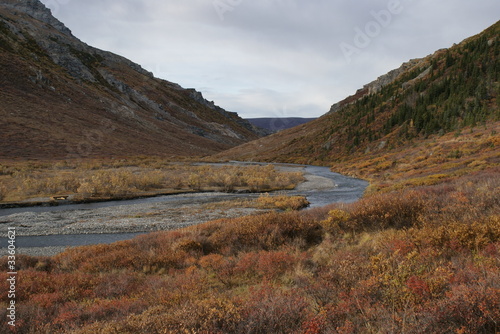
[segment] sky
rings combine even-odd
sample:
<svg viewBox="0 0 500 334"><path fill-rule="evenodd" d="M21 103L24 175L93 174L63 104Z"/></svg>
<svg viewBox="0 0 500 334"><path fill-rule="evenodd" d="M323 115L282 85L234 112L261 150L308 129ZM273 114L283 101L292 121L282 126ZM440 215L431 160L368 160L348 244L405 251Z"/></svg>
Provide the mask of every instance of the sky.
<svg viewBox="0 0 500 334"><path fill-rule="evenodd" d="M355 93L357 89L411 59L424 57L439 49L448 47L482 31L500 19L500 1L496 0L216 0L41 0L79 39L92 46L119 54L137 63L158 77L202 92L205 98L227 110L236 112L243 118L264 117L317 117L329 111L331 105Z"/></svg>

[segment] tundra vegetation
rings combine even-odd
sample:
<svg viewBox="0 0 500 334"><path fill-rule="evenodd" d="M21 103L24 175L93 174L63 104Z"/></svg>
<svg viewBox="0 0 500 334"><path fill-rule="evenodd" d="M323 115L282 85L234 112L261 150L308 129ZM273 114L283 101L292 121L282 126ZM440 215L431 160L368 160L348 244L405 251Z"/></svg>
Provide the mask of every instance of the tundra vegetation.
<svg viewBox="0 0 500 334"><path fill-rule="evenodd" d="M4 162L0 164L0 200L7 201L18 201L32 198L65 195L73 195L76 200L105 199L161 194L177 193L189 191L215 191L232 192L238 190L246 190L252 192L258 192L291 189L304 180L301 172L281 172L271 165L263 166L237 166L193 165L189 163L172 163L160 158L137 158L133 159L95 160L81 162L63 161L57 163L49 162Z"/></svg>
<svg viewBox="0 0 500 334"><path fill-rule="evenodd" d="M38 257L18 256L17 316L16 333L367 333L393 332L404 333L494 333L500 331L500 181L497 168L434 184L374 193L353 204L333 204L328 207L219 220L170 232L159 232L112 244L72 248L54 257ZM6 319L7 295L0 295L2 319ZM0 273L0 284L3 291L7 289L7 273ZM0 266L6 267L8 259L2 258Z"/></svg>

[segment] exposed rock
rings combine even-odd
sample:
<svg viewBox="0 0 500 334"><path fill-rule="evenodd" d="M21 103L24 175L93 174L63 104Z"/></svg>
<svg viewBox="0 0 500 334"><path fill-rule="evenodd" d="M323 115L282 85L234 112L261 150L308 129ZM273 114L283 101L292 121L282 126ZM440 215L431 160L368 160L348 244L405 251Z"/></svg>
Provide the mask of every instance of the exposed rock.
<svg viewBox="0 0 500 334"><path fill-rule="evenodd" d="M391 71L386 74L381 76L374 81L364 86L364 89L368 89L368 94L373 94L378 92L384 87L394 82L401 74L406 73L416 67L421 65L426 59L413 59L403 64L398 68Z"/></svg>
<svg viewBox="0 0 500 334"><path fill-rule="evenodd" d="M52 26L65 35L72 36L71 31L61 22L55 18L52 14L51 10L38 0L2 0L2 6L9 7L19 11L25 13L34 18L38 20L46 23Z"/></svg>
<svg viewBox="0 0 500 334"><path fill-rule="evenodd" d="M375 80L365 85L353 95L339 102L332 105L329 112L330 113L338 112L343 108L355 102L366 95L371 95L380 92L382 88L396 81L402 74L407 73L415 68L425 66L428 61L428 57L420 59L413 59L403 64L398 68L391 71L386 74L379 77ZM419 79L426 75L430 72L431 68L427 66L427 69L423 69L419 77L413 80Z"/></svg>

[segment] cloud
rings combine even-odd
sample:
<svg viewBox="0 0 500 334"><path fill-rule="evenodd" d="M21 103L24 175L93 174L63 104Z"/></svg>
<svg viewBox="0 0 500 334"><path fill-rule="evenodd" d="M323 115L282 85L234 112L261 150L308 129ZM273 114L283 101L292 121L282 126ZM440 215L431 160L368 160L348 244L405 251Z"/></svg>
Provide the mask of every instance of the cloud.
<svg viewBox="0 0 500 334"><path fill-rule="evenodd" d="M76 36L91 45L120 54L140 64L160 77L202 91L206 97L222 107L237 112L244 117L271 116L292 116L315 117L327 112L332 104L355 92L358 88L410 59L425 56L440 48L447 47L481 31L496 22L500 7L498 0L479 0L474 2L463 0L374 0L344 1L318 0L310 1L288 0L195 0L186 1L165 0L41 0L46 3L59 4L54 14L70 28ZM370 29L370 43L360 48L348 60L340 45L355 45L357 32ZM374 14L385 12L394 7L399 9L391 14L388 24L377 20Z"/></svg>

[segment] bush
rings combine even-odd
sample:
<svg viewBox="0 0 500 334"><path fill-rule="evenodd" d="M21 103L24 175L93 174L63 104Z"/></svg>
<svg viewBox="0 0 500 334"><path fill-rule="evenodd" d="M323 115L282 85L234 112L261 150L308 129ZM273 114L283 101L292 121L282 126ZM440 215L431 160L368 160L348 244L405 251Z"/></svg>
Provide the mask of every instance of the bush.
<svg viewBox="0 0 500 334"><path fill-rule="evenodd" d="M257 199L257 203L259 207L268 209L272 209L276 208L287 211L288 210L298 210L302 209L306 207L310 204L305 197L301 196L295 196L279 195L271 196L267 193L262 195Z"/></svg>

